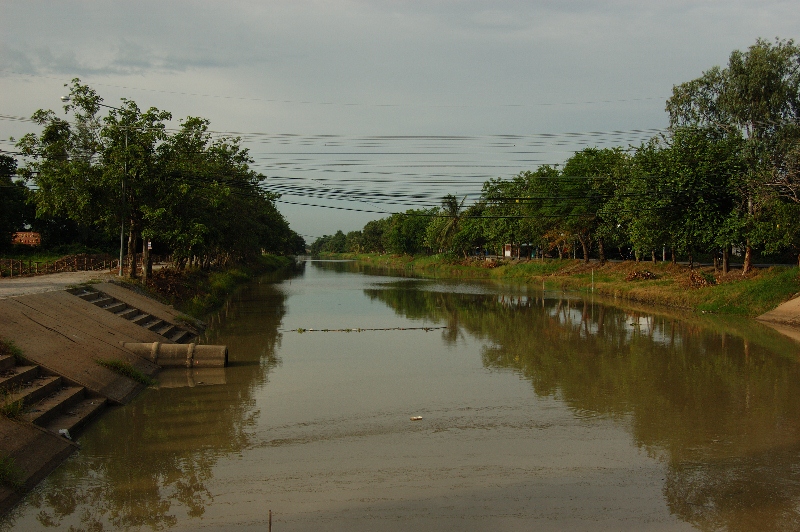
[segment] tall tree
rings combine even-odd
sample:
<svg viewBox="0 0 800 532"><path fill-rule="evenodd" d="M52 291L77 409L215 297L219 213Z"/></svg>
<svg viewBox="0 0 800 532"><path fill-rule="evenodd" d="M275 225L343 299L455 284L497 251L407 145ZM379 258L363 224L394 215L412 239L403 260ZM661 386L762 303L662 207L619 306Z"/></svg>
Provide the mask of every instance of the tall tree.
<svg viewBox="0 0 800 532"><path fill-rule="evenodd" d="M790 156L800 137L800 48L791 40L777 40L773 43L760 39L745 52L736 50L731 54L726 68L715 67L703 73L700 78L675 86L666 107L672 127L713 127L745 140L744 157L746 168L740 183L741 217L736 221L745 249L744 273L751 268L753 242L759 221L760 206L769 203L774 195L793 196Z"/></svg>
<svg viewBox="0 0 800 532"><path fill-rule="evenodd" d="M17 160L7 155L0 155L0 249L9 246L14 232L21 230L28 224L33 221L28 203L30 192L21 180L13 180L17 175Z"/></svg>
<svg viewBox="0 0 800 532"><path fill-rule="evenodd" d="M587 148L576 153L566 161L561 173L561 179L557 180L560 199L559 207L555 209L562 217L566 232L576 236L582 247L585 262L589 262L589 251L593 241L597 241L600 261L605 262L605 240L612 232L615 216L604 207L614 196L616 188L625 175L628 159L627 154L620 148L599 149L595 148Z"/></svg>

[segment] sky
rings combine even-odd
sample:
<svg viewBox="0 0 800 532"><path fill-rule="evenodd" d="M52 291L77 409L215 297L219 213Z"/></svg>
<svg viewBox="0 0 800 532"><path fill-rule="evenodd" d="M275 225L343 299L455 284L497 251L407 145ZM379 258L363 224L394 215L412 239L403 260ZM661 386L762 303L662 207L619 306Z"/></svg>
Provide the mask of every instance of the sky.
<svg viewBox="0 0 800 532"><path fill-rule="evenodd" d="M65 84L76 76L96 90L110 106L131 98L143 108L155 107L172 112L174 128L187 116L204 116L219 135L240 136L255 161L253 167L265 176L264 188L282 193L278 205L293 229L311 241L324 234L361 229L367 221L412 208L434 207L445 193L475 199L488 178L508 178L543 164L558 164L584 147L635 146L668 125L664 105L674 85L696 78L714 65L725 65L732 50L744 50L758 39L799 38L800 10L796 2L767 0L690 0L372 1L186 1L0 0L0 150L14 151L10 138L36 131L36 125L21 120L41 108L59 111Z"/></svg>

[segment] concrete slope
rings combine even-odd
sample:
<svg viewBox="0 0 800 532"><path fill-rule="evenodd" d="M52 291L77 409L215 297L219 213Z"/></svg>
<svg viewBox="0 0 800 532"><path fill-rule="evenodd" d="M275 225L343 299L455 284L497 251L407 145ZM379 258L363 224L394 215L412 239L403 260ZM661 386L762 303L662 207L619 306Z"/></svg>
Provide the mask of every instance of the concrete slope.
<svg viewBox="0 0 800 532"><path fill-rule="evenodd" d="M783 334L800 342L800 296L785 302L774 309L757 317L757 319L765 323Z"/></svg>
<svg viewBox="0 0 800 532"><path fill-rule="evenodd" d="M76 444L31 424L13 421L0 416L0 447L4 459L11 461L19 485L15 487L0 484L0 514L4 513L20 500L24 493L32 488L53 470L68 456L77 448Z"/></svg>
<svg viewBox="0 0 800 532"><path fill-rule="evenodd" d="M26 491L32 488L76 448L75 444L45 428L76 428L81 407L85 403L86 409L96 409L106 401L93 399L96 394L120 405L129 401L145 386L97 364L97 360L115 360L128 363L146 375L156 375L158 366L122 347L121 342L169 342L162 336L66 291L33 291L28 287L28 294L0 299L0 338L11 341L20 348L25 359L23 367L15 367L16 373L6 368L6 380L21 378L16 388L11 387L9 399L35 391L40 382L50 395L36 399L52 406L52 419L31 421L32 412L25 412L15 420L0 416L0 458L13 465L19 485L0 484L0 515L10 509ZM174 319L173 310L152 300L140 301L141 296L109 284L111 293L121 289L119 300L142 303L151 313ZM37 365L50 373L40 379L27 376L33 368ZM39 279L35 287L53 285L52 280L43 284ZM63 413L62 405L68 405L69 412ZM89 391L84 400L84 393L77 385ZM43 426L34 426L39 421Z"/></svg>
<svg viewBox="0 0 800 532"><path fill-rule="evenodd" d="M90 286L92 288L105 293L130 305L146 313L170 323L177 324L191 331L194 335L198 335L199 331L193 326L194 320L181 313L170 306L165 305L151 298L119 285L109 282L98 283Z"/></svg>
<svg viewBox="0 0 800 532"><path fill-rule="evenodd" d="M27 359L82 386L117 403L126 403L142 389L141 385L97 364L96 360L118 360L129 363L147 375L154 375L158 369L156 365L122 348L121 342L151 342L164 341L162 337L64 291L56 291L0 300L0 336L13 341L22 351Z"/></svg>
<svg viewBox="0 0 800 532"><path fill-rule="evenodd" d="M790 325L800 326L800 297L796 297L783 303L774 309L761 315L757 319L764 321L768 321Z"/></svg>

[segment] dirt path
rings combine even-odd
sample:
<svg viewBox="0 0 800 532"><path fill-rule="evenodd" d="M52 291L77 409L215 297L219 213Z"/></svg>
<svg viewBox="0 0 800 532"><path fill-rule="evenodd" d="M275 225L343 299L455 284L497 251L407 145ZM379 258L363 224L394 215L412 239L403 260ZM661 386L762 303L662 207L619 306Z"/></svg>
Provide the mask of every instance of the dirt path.
<svg viewBox="0 0 800 532"><path fill-rule="evenodd" d="M107 280L115 276L111 273L103 271L80 271L76 272L66 272L26 277L0 278L0 299L24 295L65 289L70 286L76 285L95 280Z"/></svg>

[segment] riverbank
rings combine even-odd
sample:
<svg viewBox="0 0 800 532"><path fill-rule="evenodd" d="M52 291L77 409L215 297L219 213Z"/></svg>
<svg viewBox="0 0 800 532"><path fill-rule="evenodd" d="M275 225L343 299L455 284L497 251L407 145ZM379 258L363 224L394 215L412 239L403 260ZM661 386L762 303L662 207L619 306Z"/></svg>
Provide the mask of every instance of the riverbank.
<svg viewBox="0 0 800 532"><path fill-rule="evenodd" d="M0 280L0 462L0 515L6 512L78 447L70 438L109 404L125 404L141 391L159 370L155 363L126 349L124 343L163 343L184 342L187 333L193 339L204 325L164 304L171 303L195 317L201 317L222 304L227 296L240 285L266 273L289 267L295 262L289 257L265 256L251 263L224 270L157 270L145 286L138 280L119 278L108 272L70 272ZM114 312L100 306L83 293L86 289L120 302ZM128 309L136 309L139 314L153 317L165 327L146 325L120 313L128 313ZM156 296L157 301L144 296Z"/></svg>
<svg viewBox="0 0 800 532"><path fill-rule="evenodd" d="M370 267L398 269L424 277L464 279L489 279L538 285L550 290L556 289L594 293L635 302L685 309L700 313L711 313L757 317L800 295L800 270L796 267L774 267L754 270L745 276L739 269L724 275L710 267L696 267L691 270L688 266L666 262L608 262L604 264L567 259L525 260L455 260L440 256L411 256L364 254L326 255L331 258L348 258Z"/></svg>
<svg viewBox="0 0 800 532"><path fill-rule="evenodd" d="M192 269L180 271L170 268L155 271L145 286L135 280L123 280L129 287L146 292L147 294L173 306L180 311L195 318L200 319L222 305L230 293L238 286L248 282L258 276L290 267L295 261L292 257L269 255L263 255L251 263L238 265L224 270L210 270Z"/></svg>

